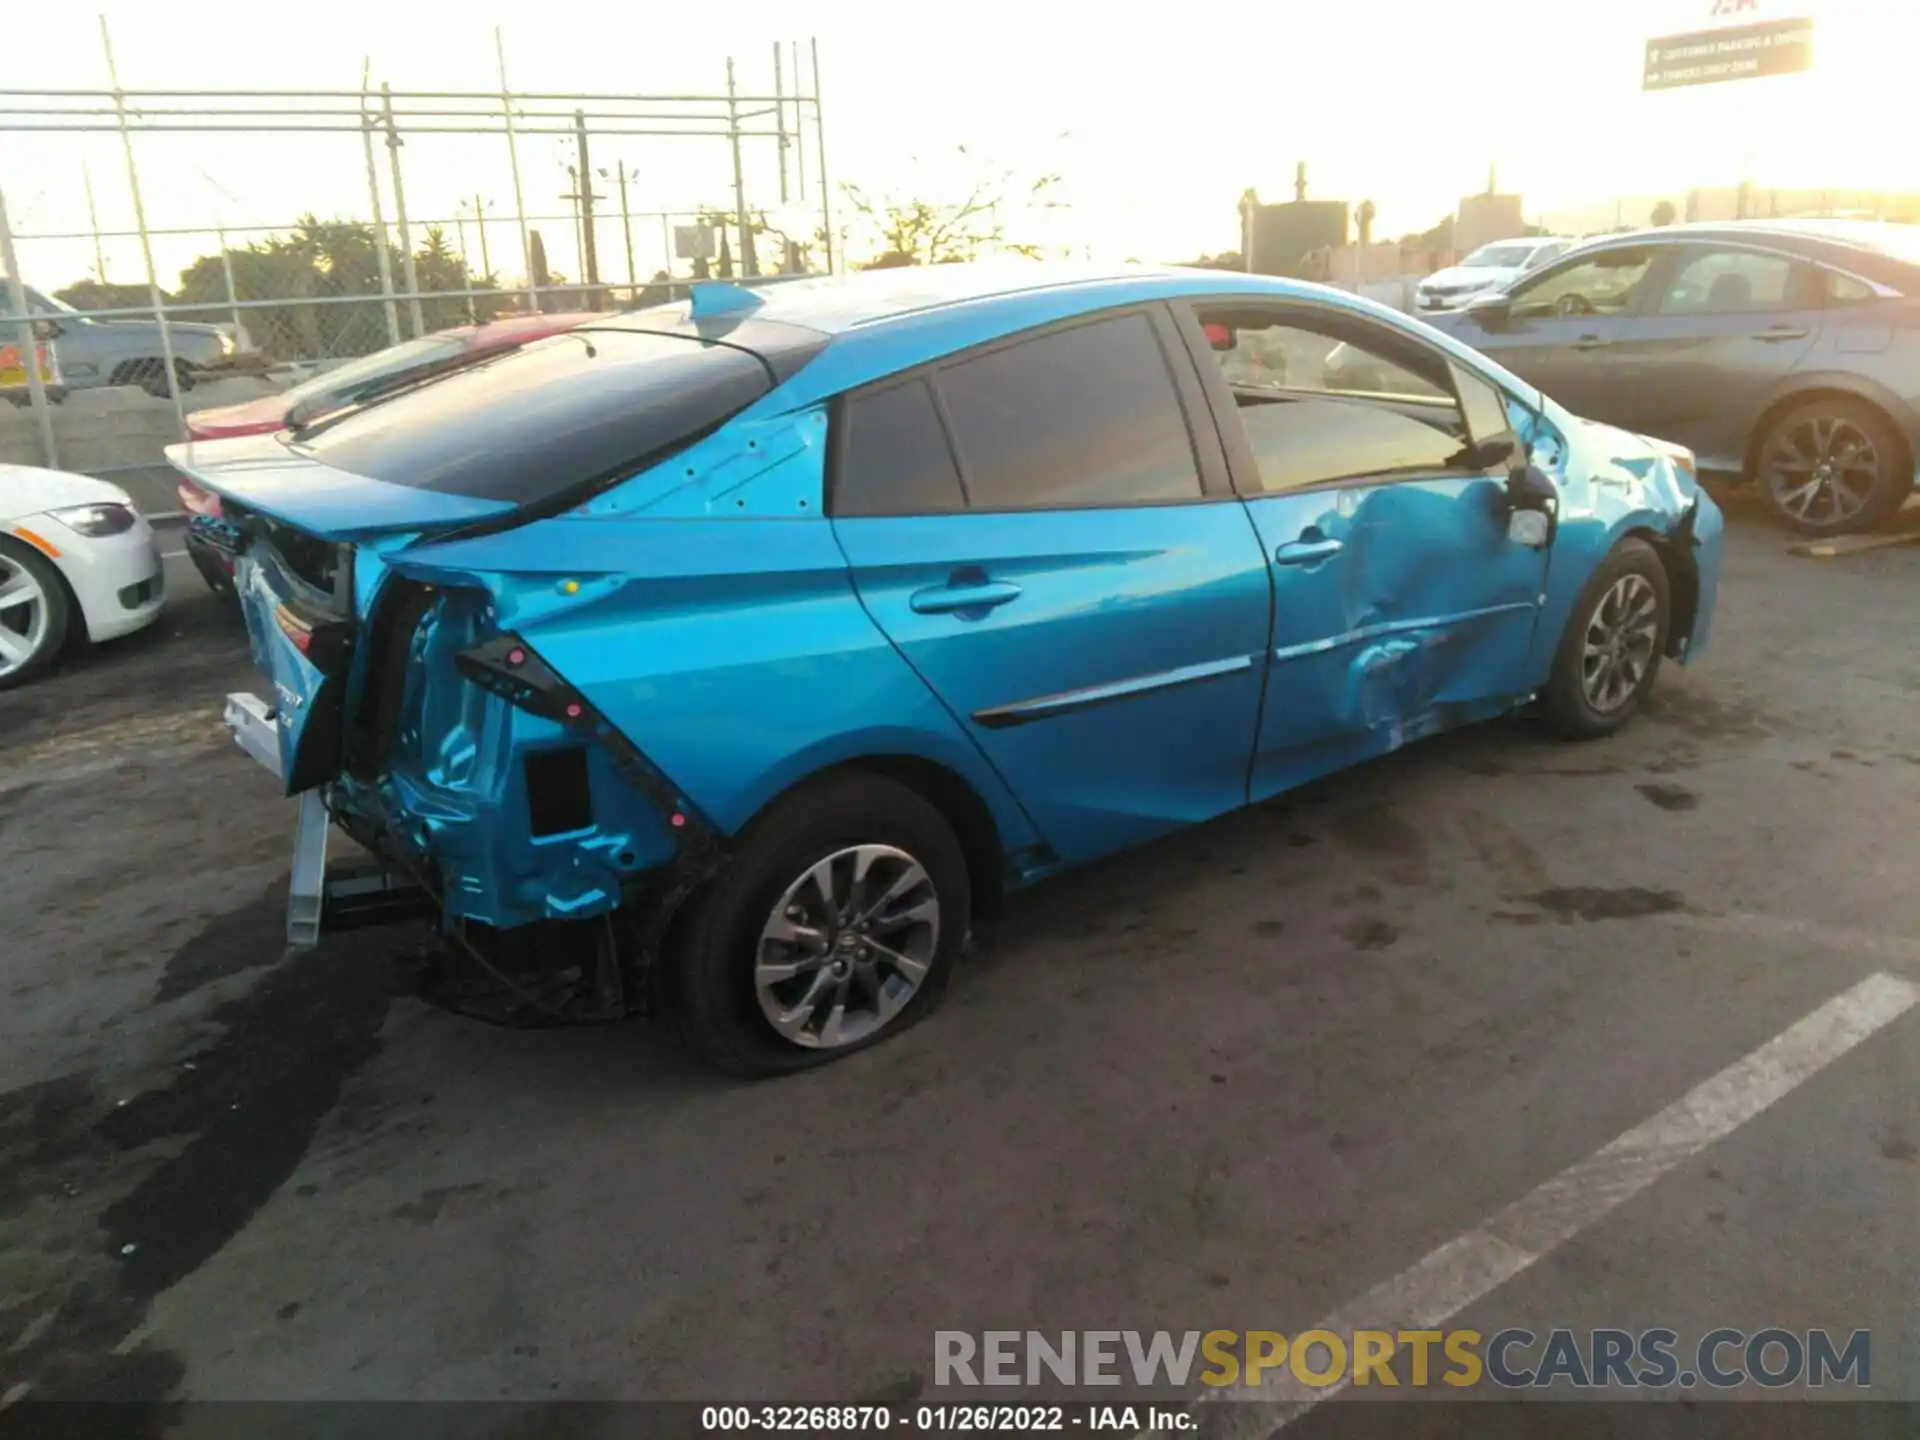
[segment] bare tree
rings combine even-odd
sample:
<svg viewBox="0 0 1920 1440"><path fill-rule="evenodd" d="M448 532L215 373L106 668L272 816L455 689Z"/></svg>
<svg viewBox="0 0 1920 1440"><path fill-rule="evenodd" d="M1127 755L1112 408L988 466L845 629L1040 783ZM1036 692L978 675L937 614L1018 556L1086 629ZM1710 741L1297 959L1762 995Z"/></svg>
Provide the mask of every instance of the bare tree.
<svg viewBox="0 0 1920 1440"><path fill-rule="evenodd" d="M897 194L871 194L852 183L841 186L850 206L877 238L881 251L862 268L884 268L965 261L978 258L983 251L999 250L1037 257L1045 248L1029 240L1008 240L1008 221L1024 227L1040 213L1066 207L1058 193L1063 177L1053 172L1022 182L1011 168L981 174L963 196L949 201Z"/></svg>

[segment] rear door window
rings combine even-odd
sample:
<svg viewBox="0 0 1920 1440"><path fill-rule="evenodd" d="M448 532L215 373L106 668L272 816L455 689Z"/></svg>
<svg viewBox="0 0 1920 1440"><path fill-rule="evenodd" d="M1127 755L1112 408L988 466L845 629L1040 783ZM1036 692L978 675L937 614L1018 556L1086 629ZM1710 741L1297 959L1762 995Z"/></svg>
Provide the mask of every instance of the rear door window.
<svg viewBox="0 0 1920 1440"><path fill-rule="evenodd" d="M1667 283L1656 312L1662 315L1733 315L1820 307L1818 275L1811 267L1782 256L1742 250L1700 250L1689 255Z"/></svg>
<svg viewBox="0 0 1920 1440"><path fill-rule="evenodd" d="M951 424L967 498L975 510L1006 510L1137 505L1199 499L1201 483L1193 446L1167 357L1149 317L1137 311L1052 331L940 368L934 380Z"/></svg>
<svg viewBox="0 0 1920 1440"><path fill-rule="evenodd" d="M294 450L340 470L397 485L528 505L556 499L592 482L622 478L708 431L768 392L772 383L763 361L743 349L692 338L619 329L580 329L501 354L357 410L347 411L292 435Z"/></svg>
<svg viewBox="0 0 1920 1440"><path fill-rule="evenodd" d="M964 509L966 503L957 470L926 378L918 377L857 395L843 403L839 416L833 510L839 516L909 515L945 513Z"/></svg>

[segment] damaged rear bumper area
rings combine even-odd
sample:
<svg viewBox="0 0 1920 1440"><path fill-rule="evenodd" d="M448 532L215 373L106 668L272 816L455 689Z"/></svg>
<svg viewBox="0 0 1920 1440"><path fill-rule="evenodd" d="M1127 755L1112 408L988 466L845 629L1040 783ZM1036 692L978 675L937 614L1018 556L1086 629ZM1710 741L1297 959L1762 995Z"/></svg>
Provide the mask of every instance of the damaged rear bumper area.
<svg viewBox="0 0 1920 1440"><path fill-rule="evenodd" d="M416 929L401 952L411 987L437 1004L498 1023L540 1025L612 1019L655 1010L659 954L674 912L724 860L724 837L686 795L515 634L488 633L488 596L440 590L389 577L355 648L337 730L339 756L328 777L301 790L288 914L289 945L313 945L324 932L438 917L438 924ZM239 747L285 781L287 688L276 684L276 699L229 695L225 717ZM328 859L328 837L335 825L366 853L360 864ZM292 768L311 778L315 714L302 716L309 736Z"/></svg>

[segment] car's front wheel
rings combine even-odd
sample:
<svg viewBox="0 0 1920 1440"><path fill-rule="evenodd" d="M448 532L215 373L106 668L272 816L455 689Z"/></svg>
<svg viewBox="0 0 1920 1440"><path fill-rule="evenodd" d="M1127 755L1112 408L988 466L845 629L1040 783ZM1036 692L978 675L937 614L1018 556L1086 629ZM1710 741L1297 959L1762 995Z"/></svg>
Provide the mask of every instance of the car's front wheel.
<svg viewBox="0 0 1920 1440"><path fill-rule="evenodd" d="M1646 541L1628 536L1607 555L1584 586L1562 636L1543 701L1548 722L1567 739L1592 739L1612 734L1628 723L1654 685L1667 644L1671 612L1670 581L1661 558Z"/></svg>
<svg viewBox="0 0 1920 1440"><path fill-rule="evenodd" d="M672 949L678 1026L701 1055L735 1074L758 1077L800 1070L860 1049L907 1028L935 1002L966 937L971 900L967 863L955 833L938 810L910 789L878 775L851 772L802 787L743 832L731 868L691 902Z"/></svg>

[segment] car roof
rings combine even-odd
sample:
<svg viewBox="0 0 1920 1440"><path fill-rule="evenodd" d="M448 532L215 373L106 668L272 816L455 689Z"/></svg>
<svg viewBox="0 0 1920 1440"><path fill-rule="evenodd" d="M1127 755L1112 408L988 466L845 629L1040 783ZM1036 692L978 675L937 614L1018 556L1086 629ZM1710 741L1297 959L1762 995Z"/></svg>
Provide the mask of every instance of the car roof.
<svg viewBox="0 0 1920 1440"><path fill-rule="evenodd" d="M799 408L870 382L1044 325L1131 305L1186 297L1229 296L1304 300L1418 335L1473 369L1496 373L1523 395L1534 389L1456 340L1371 300L1311 282L1232 271L1145 265L1097 266L1062 262L998 261L864 272L788 282L753 292L757 305L736 294L716 296L722 312L699 316L688 301L606 318L593 328L630 328L691 335L756 349L756 335L826 334L828 341L767 400L771 406Z"/></svg>
<svg viewBox="0 0 1920 1440"><path fill-rule="evenodd" d="M1691 222L1590 237L1581 244L1582 249L1619 245L1672 244L1746 240L1781 243L1810 255L1838 249L1865 253L1901 261L1920 241L1920 228L1891 222L1853 219L1775 217Z"/></svg>
<svg viewBox="0 0 1920 1440"><path fill-rule="evenodd" d="M1018 260L990 261L878 269L793 280L747 289L722 281L694 287L716 296L724 289L736 292L721 315L797 326L831 335L900 318L985 300L1035 294L1073 286L1100 291L1148 275L1178 273L1172 267L1102 266ZM601 318L596 329L630 324L637 328L658 328L663 316L680 323L692 318L688 301L684 300Z"/></svg>

